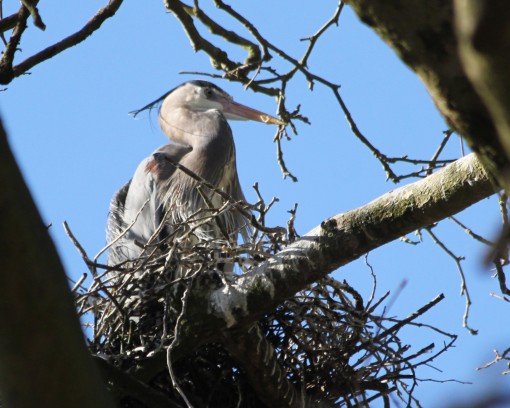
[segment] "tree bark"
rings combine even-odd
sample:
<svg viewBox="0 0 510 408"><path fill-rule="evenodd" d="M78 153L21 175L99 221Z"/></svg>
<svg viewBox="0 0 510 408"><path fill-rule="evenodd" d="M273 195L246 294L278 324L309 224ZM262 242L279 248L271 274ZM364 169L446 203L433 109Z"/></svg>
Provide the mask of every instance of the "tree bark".
<svg viewBox="0 0 510 408"><path fill-rule="evenodd" d="M113 407L97 370L85 346L84 339L62 265L48 232L42 221L9 148L5 132L0 121L0 243L2 264L0 270L0 391L4 407Z"/></svg>
<svg viewBox="0 0 510 408"><path fill-rule="evenodd" d="M452 128L466 139L473 151L477 153L484 166L497 180L500 185L510 192L510 178L506 177L510 169L510 160L497 133L496 126L485 104L466 74L458 52L458 43L454 27L454 13L453 0L393 0L389 1L369 0L346 0L361 20L372 28L420 78L431 95L438 109Z"/></svg>
<svg viewBox="0 0 510 408"><path fill-rule="evenodd" d="M506 156L510 157L510 36L510 11L508 2L504 0L455 0L455 19L459 43L461 60L467 74L489 111L498 131L500 139L505 148Z"/></svg>

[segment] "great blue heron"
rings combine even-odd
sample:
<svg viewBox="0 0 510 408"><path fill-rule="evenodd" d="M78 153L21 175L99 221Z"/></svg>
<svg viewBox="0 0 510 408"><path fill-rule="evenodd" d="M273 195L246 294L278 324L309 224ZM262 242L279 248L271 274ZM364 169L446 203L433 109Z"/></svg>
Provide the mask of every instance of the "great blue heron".
<svg viewBox="0 0 510 408"><path fill-rule="evenodd" d="M150 251L147 247L154 243L156 249L160 242L167 238L179 239L178 229L190 225L190 217L204 209L222 207L222 199L213 191L198 190L201 182L183 171L184 167L236 201L244 200L237 173L234 141L227 120L254 120L272 124L285 125L279 119L235 102L229 95L218 87L206 81L190 81L181 85L135 113L152 108L160 103L159 124L165 134L173 143L162 146L141 162L131 180L115 194L110 205L107 233L110 249L108 263L112 265L144 258ZM244 368L259 398L270 406L295 406L297 394L277 361L273 348L256 324L245 333L238 333L236 337L225 342L225 346ZM194 237L191 241L226 238L235 242L238 234L246 231L246 217L236 210L223 212L220 216L193 229ZM183 269L178 266L173 275L176 279L182 275Z"/></svg>
<svg viewBox="0 0 510 408"><path fill-rule="evenodd" d="M159 114L159 124L163 132L173 143L162 146L141 162L131 180L116 193L111 202L107 228L107 238L111 244L108 261L111 266L129 260L135 260L144 254L146 243L155 242L172 232L175 226L186 222L190 216L206 206L205 199L197 190L199 182L175 167L174 162L182 165L217 188L222 190L235 200L244 200L237 173L234 141L227 120L254 120L272 124L285 124L279 119L235 102L232 97L215 85L206 81L194 80L185 83L170 91L135 113L152 108L161 103ZM221 221L230 237L235 240L238 233L245 231L246 221L242 215L234 211L225 213ZM218 231L210 224L197 230L198 238L210 238L218 235ZM222 203L217 194L210 193L208 198L215 207Z"/></svg>

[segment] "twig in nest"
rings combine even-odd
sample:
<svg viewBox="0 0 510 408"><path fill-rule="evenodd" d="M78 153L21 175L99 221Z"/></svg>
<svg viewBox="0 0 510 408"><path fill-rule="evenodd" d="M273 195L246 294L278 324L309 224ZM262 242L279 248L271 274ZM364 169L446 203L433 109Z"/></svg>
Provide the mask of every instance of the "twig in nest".
<svg viewBox="0 0 510 408"><path fill-rule="evenodd" d="M193 408L189 401L185 393L180 386L172 368L173 364L172 359L172 352L176 345L181 341L180 336L180 328L184 318L185 318L187 310L189 295L191 293L190 289L193 283L193 275L189 286L190 287L186 288L183 294L181 299L182 307L181 312L176 320L174 333L174 337L170 345L167 349L167 365L169 374L174 388L177 390L181 397L189 408ZM194 276L201 272L201 268L195 272Z"/></svg>
<svg viewBox="0 0 510 408"><path fill-rule="evenodd" d="M63 226L66 233L68 237L69 237L73 244L80 254L85 263L94 277L97 277L97 271L94 266L94 263L91 261L86 252L82 246L76 238L72 232L67 222L68 221L64 221Z"/></svg>

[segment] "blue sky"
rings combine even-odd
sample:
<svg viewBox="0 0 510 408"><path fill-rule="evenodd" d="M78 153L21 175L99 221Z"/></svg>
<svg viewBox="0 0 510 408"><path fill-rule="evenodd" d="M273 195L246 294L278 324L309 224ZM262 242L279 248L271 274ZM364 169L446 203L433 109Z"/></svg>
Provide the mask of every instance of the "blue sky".
<svg viewBox="0 0 510 408"><path fill-rule="evenodd" d="M9 133L11 145L46 223L52 223L51 232L69 275L76 278L87 269L64 233L61 222L66 221L91 256L105 245L104 233L109 199L130 178L139 162L166 140L157 127L157 121L145 115L135 120L127 114L194 76L178 75L182 71L213 71L204 53L194 53L178 22L157 2L126 2L117 14L87 41L44 63L10 84L0 98L0 112ZM248 200L256 199L251 187L256 181L267 200L276 195L280 200L267 221L283 226L294 203L299 202L297 229L302 235L327 217L362 205L396 187L386 179L379 162L354 138L331 92L317 85L312 93L303 78L298 78L288 88L287 105L290 109L301 103L301 112L310 119L311 125L298 124L299 134L283 145L287 165L300 181L283 180L276 159L273 139L275 128L258 123L240 122L231 123L235 137L240 180ZM442 292L447 298L421 320L460 335L455 348L434 363L440 371L425 368L417 374L420 378L453 379L473 382L473 385L420 383L415 395L427 406L442 406L453 395L474 395L490 387L503 386L502 366L479 372L474 369L493 358L492 349L508 347L504 318L506 304L488 295L499 290L482 260L485 250L447 220L435 230L457 255L465 255L464 265L473 301L470 324L481 331L474 337L461 327L465 301L460 295L460 280L454 263L425 234L423 243L415 247L398 241L372 252L368 258L378 277L378 296L389 290L397 294L389 313L403 318ZM342 85L341 92L362 132L382 151L390 156L431 157L447 128L418 79L371 30L361 24L346 6L337 27L328 32L319 43L308 67L315 73ZM238 6L273 43L298 58L306 45L298 39L311 35L334 11L335 1L321 2L296 7L290 0L259 6L253 3ZM41 3L40 10L48 29L44 32L30 27L21 46L25 57L79 28L102 5L101 1ZM499 222L497 199L485 200L458 216L476 232L494 238ZM274 99L253 93L236 84L215 81L240 102L274 115L276 107ZM362 259L335 272L335 277L347 280L368 299L371 289L371 277ZM426 330L404 332L404 341L418 348L433 341L439 346L442 340ZM461 157L460 143L457 137L446 147L449 158ZM14 4L4 4L4 16L13 11ZM231 51L234 59L243 59L242 53ZM397 291L403 281L408 282L402 292ZM283 66L275 58L273 66Z"/></svg>

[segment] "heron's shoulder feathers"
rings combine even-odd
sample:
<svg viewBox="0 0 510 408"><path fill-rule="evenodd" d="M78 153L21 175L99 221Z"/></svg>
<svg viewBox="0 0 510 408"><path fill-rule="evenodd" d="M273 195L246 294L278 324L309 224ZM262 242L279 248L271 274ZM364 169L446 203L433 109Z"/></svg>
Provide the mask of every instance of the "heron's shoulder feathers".
<svg viewBox="0 0 510 408"><path fill-rule="evenodd" d="M124 225L124 214L126 198L127 196L131 181L131 180L115 193L110 202L108 216L106 231L107 237L107 241L110 242L113 240L120 230L122 230Z"/></svg>
<svg viewBox="0 0 510 408"><path fill-rule="evenodd" d="M171 162L178 163L182 160L182 158L192 151L192 147L173 144L169 144L159 147L146 162L145 171L152 174L158 181L168 180L174 173L176 168Z"/></svg>

